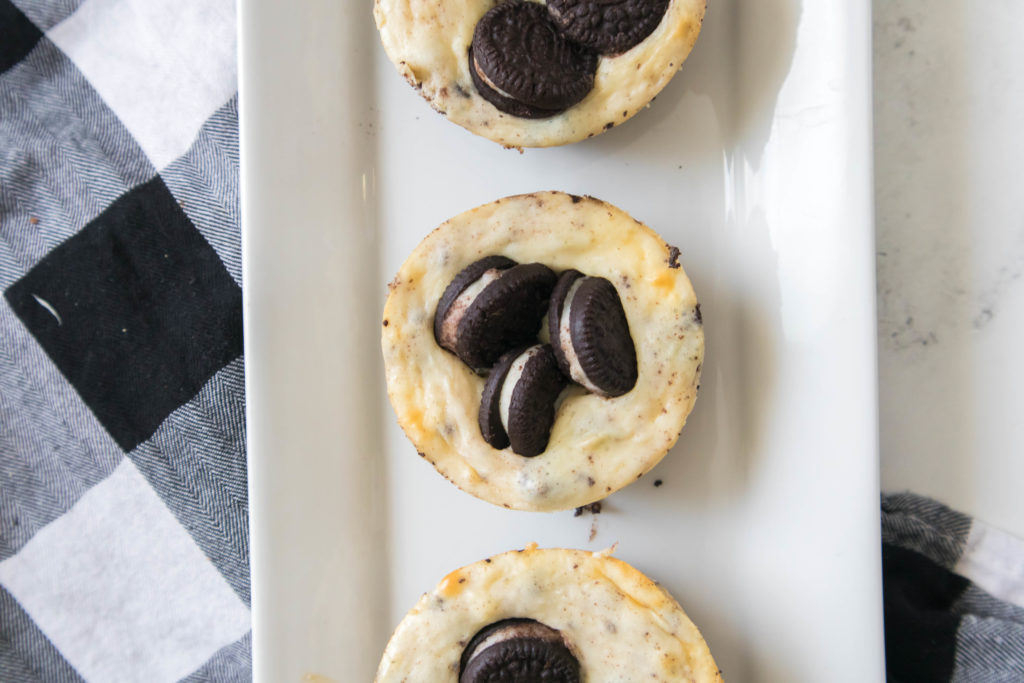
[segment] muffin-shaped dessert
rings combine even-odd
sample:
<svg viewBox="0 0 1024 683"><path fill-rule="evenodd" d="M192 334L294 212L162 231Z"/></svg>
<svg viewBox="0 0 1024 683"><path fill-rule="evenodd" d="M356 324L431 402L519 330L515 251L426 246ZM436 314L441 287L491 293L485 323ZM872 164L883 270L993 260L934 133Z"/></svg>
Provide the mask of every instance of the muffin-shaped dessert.
<svg viewBox="0 0 1024 683"><path fill-rule="evenodd" d="M408 257L391 284L383 316L382 343L388 393L400 424L420 455L461 489L492 503L513 509L543 511L569 509L594 502L638 479L661 460L677 440L695 401L705 341L699 306L676 249L667 245L655 232L617 208L597 199L551 191L503 198L450 219L427 236Z"/></svg>
<svg viewBox="0 0 1024 683"><path fill-rule="evenodd" d="M426 593L401 622L386 647L375 682L428 681L435 683L487 683L491 681L547 681L551 683L658 682L721 683L721 675L702 636L676 601L666 591L636 569L605 552L559 549L538 549L533 544L522 550L507 552L451 572L431 593Z"/></svg>
<svg viewBox="0 0 1024 683"><path fill-rule="evenodd" d="M385 51L402 75L438 111L470 131L508 147L544 147L574 142L597 134L627 120L648 104L681 67L698 37L705 9L705 0L463 0L375 0L374 14Z"/></svg>

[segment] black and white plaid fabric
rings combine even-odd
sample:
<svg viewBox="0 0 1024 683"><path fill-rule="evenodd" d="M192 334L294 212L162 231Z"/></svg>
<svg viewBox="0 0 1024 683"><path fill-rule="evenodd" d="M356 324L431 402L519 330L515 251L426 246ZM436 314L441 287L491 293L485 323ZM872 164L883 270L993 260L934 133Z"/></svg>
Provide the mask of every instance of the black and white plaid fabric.
<svg viewBox="0 0 1024 683"><path fill-rule="evenodd" d="M250 679L250 625L238 199L235 8L230 0L0 0L0 343L0 681L115 681L246 680Z"/></svg>
<svg viewBox="0 0 1024 683"><path fill-rule="evenodd" d="M887 665L890 682L1019 683L1024 680L1024 544L1020 539L959 513L931 499L907 493L882 497L882 525Z"/></svg>
<svg viewBox="0 0 1024 683"><path fill-rule="evenodd" d="M234 0L0 0L0 349L0 682L63 681L238 681L250 679L250 610L241 317ZM891 682L1004 683L1024 681L1024 544L927 499L906 494L884 497L882 511L888 669Z"/></svg>

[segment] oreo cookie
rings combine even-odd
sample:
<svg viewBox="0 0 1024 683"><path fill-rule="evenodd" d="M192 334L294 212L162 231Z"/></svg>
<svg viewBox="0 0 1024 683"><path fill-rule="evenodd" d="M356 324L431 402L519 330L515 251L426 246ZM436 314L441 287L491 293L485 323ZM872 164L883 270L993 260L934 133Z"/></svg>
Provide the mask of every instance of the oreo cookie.
<svg viewBox="0 0 1024 683"><path fill-rule="evenodd" d="M474 84L482 96L501 111L523 118L542 118L555 115L581 101L593 88L598 59L596 52L562 37L544 5L523 0L513 0L498 5L486 13L475 26L472 43L468 53L469 68Z"/></svg>
<svg viewBox="0 0 1024 683"><path fill-rule="evenodd" d="M492 276L497 276L501 272L518 264L514 260L498 255L491 255L474 262L462 269L445 289L438 303L434 318L434 336L438 344L454 352L454 329L446 329L445 321L448 321L448 328L455 328L466 308L465 300L453 308L454 304L465 291L492 270Z"/></svg>
<svg viewBox="0 0 1024 683"><path fill-rule="evenodd" d="M560 371L550 345L536 345L525 349L517 349L502 356L491 372L482 392L478 421L482 436L486 442L496 449L511 447L514 453L526 457L533 457L545 451L555 417L555 406L558 396L567 383L565 375Z"/></svg>
<svg viewBox="0 0 1024 683"><path fill-rule="evenodd" d="M638 376L636 351L622 304L614 285L604 278L586 276L578 271L570 270L562 273L552 293L548 311L548 328L554 355L561 371L592 392L607 397L615 397L625 394L635 386Z"/></svg>
<svg viewBox="0 0 1024 683"><path fill-rule="evenodd" d="M539 119L548 118L559 113L564 110L549 110L530 106L501 93L484 81L474 63L472 46L469 50L470 75L471 79L479 94L498 109L517 118L530 119Z"/></svg>
<svg viewBox="0 0 1024 683"><path fill-rule="evenodd" d="M550 269L539 263L515 265L515 261L499 256L491 256L476 262L459 273L443 293L434 317L434 335L439 345L455 354L477 372L484 374L506 350L530 343L535 339L556 277Z"/></svg>
<svg viewBox="0 0 1024 683"><path fill-rule="evenodd" d="M601 54L615 55L626 51L643 41L660 23L669 6L669 0L547 0L547 6L553 19L565 36Z"/></svg>
<svg viewBox="0 0 1024 683"><path fill-rule="evenodd" d="M484 628L473 637L463 652L460 663L459 683L498 683L512 680L522 683L579 683L581 676L579 662L567 646L560 632L533 619L513 618L502 620Z"/></svg>

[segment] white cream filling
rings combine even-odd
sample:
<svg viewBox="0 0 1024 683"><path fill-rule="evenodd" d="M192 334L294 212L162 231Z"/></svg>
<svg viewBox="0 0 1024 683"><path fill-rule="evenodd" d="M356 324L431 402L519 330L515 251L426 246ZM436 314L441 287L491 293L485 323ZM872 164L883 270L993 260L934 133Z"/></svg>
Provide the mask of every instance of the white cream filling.
<svg viewBox="0 0 1024 683"><path fill-rule="evenodd" d="M540 351L541 345L535 345L522 353L514 360L503 382L499 400L499 412L502 425L507 434L508 429L510 404L515 387L520 379L529 360Z"/></svg>
<svg viewBox="0 0 1024 683"><path fill-rule="evenodd" d="M441 345L454 351L458 327L466 312L480 293L491 283L499 278L505 270L493 268L486 271L459 295L448 309L445 315L441 330Z"/></svg>
<svg viewBox="0 0 1024 683"><path fill-rule="evenodd" d="M606 395L603 391L594 385L587 377L582 368L572 342L570 326L572 303L577 292L586 277L585 276L576 279L572 284L565 298L559 322L559 339L560 347L569 365L571 378L592 392L601 396Z"/></svg>

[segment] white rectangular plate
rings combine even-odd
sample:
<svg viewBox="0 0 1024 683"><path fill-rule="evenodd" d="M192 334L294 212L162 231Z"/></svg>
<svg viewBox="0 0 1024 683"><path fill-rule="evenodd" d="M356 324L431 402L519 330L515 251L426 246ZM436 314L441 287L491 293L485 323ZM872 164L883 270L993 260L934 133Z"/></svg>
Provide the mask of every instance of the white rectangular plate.
<svg viewBox="0 0 1024 683"><path fill-rule="evenodd" d="M870 181L870 25L867 4L830 0L713 0L694 54L656 102L633 120L585 143L518 154L471 135L430 110L386 60L374 29L370 2L244 0L241 5L240 37L244 283L255 680L296 682L311 674L339 681L370 681L389 633L409 607L453 568L526 543L596 549L618 543L617 555L663 583L700 626L728 682L883 681L878 511L873 240ZM386 283L419 240L448 216L505 195L548 188L593 195L618 205L677 245L702 303L708 345L700 398L678 445L650 475L608 499L599 517L511 512L477 500L444 482L404 438L385 399L378 330Z"/></svg>

